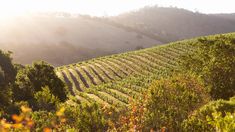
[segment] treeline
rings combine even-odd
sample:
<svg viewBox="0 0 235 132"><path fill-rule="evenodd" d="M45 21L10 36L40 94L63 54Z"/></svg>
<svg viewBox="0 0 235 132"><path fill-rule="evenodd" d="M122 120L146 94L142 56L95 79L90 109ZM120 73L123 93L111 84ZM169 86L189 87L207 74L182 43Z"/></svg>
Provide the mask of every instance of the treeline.
<svg viewBox="0 0 235 132"><path fill-rule="evenodd" d="M53 67L45 62L36 62L31 65L24 66L17 64L12 64L11 53L5 53L1 51L0 60L1 71L0 77L1 81L0 94L1 116L2 120L0 126L1 130L23 131L27 130L36 131L67 131L65 130L74 131L214 131L235 131L235 63L235 37L232 35L224 35L209 37L203 37L191 42L198 48L192 53L182 56L179 62L179 67L161 78L153 81L148 89L144 91L141 95L130 101L129 105L121 109L116 109L111 106L83 102L71 103L70 100L76 100L76 97L70 96L67 91L67 87L64 84L56 75Z"/></svg>

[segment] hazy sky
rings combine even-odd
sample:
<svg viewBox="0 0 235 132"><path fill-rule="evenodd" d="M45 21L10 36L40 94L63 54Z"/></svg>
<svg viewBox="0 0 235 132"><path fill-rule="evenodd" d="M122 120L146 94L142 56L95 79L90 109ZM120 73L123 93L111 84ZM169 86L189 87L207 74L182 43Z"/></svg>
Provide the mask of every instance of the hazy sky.
<svg viewBox="0 0 235 132"><path fill-rule="evenodd" d="M0 0L0 16L6 16L22 14L26 12L34 12L41 11L39 12L54 11L64 11L68 12L95 15L116 15L123 12L137 9L148 5L171 6L175 6L181 8L183 8L194 11L198 11L204 13L235 13L235 0Z"/></svg>

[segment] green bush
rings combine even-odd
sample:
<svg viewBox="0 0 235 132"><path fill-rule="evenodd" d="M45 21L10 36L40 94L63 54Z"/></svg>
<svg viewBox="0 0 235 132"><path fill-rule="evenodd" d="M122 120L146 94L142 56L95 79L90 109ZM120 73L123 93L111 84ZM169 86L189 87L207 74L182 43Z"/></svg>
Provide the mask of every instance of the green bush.
<svg viewBox="0 0 235 132"><path fill-rule="evenodd" d="M55 96L61 101L65 101L67 98L66 94L67 92L66 86L64 84L57 76L54 71L54 67L53 67L47 63L42 61L38 61L40 62L35 62L31 65L33 66L27 66L19 71L16 77L16 82L15 86L13 90L13 96L15 101L19 101L23 100L26 101L30 101L34 98L34 94L42 90L43 87L47 86L50 88L50 92Z"/></svg>
<svg viewBox="0 0 235 132"><path fill-rule="evenodd" d="M215 122L211 123L209 123L215 119L215 114L213 117L213 113L221 113L221 119L224 118L225 118L227 112L234 113L235 111L235 102L234 98L231 98L229 101L225 100L221 100L213 101L202 107L194 112L189 118L184 121L182 126L184 129L184 131L193 131L197 132L200 131L209 131L213 132L216 131L216 127L214 123L218 121L219 120L215 120ZM210 119L210 121L207 120Z"/></svg>
<svg viewBox="0 0 235 132"><path fill-rule="evenodd" d="M215 129L216 131L223 132L234 132L235 130L235 113L233 113L227 112L224 117L221 113L222 112L214 112L216 113L212 113L212 116L214 117L210 118L211 117L207 118L208 124L212 125Z"/></svg>
<svg viewBox="0 0 235 132"><path fill-rule="evenodd" d="M32 113L32 118L34 121L35 127L34 125L34 130L37 131L43 131L44 128L48 127L52 127L52 123L53 121L56 117L56 115L54 113L46 111L37 111Z"/></svg>
<svg viewBox="0 0 235 132"><path fill-rule="evenodd" d="M147 112L145 114L145 129L149 131L150 129L159 130L164 127L165 127L171 131L177 131L181 130L181 122L193 111L204 104L209 101L209 96L204 89L202 85L194 76L190 75L175 75L172 77L158 80L152 83L148 91L146 105Z"/></svg>
<svg viewBox="0 0 235 132"><path fill-rule="evenodd" d="M16 71L12 62L11 53L12 52L7 52L7 53L0 50L0 111L6 109L11 103L11 86L14 82L15 81Z"/></svg>
<svg viewBox="0 0 235 132"><path fill-rule="evenodd" d="M221 35L214 38L201 38L196 41L196 46L197 44L198 50L189 55L183 56L182 56L180 64L183 72L188 71L194 72L195 73L203 79L204 81L205 86L209 89L211 97L215 99L228 99L233 96L235 95L235 44L234 40L235 40L234 36L227 36Z"/></svg>
<svg viewBox="0 0 235 132"><path fill-rule="evenodd" d="M82 131L95 131L99 132L104 131L108 129L108 122L105 111L102 107L95 103L87 104L88 103L84 103L74 106L70 106L68 104L65 108L65 115L68 120L67 121L67 122L70 126Z"/></svg>
<svg viewBox="0 0 235 132"><path fill-rule="evenodd" d="M44 110L49 111L54 110L56 109L56 105L58 105L59 101L59 99L51 93L50 89L47 87L42 88L42 91L37 92L34 96L35 102L34 101L36 109L39 110Z"/></svg>

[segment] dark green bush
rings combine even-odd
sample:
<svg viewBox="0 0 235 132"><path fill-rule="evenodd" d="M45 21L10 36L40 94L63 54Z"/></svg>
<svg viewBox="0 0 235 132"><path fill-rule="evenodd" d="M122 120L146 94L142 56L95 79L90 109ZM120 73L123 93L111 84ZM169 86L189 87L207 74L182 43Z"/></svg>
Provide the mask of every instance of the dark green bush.
<svg viewBox="0 0 235 132"><path fill-rule="evenodd" d="M61 101L65 101L67 97L66 96L67 91L66 87L62 81L58 78L54 71L54 67L53 67L47 63L42 61L38 62L35 62L31 65L33 66L27 66L18 72L18 73L16 77L16 82L15 86L13 90L13 95L15 100L17 101L26 100L24 101L29 101L33 99L35 94L40 91L41 91L43 87L47 86L50 88L50 92L55 96Z"/></svg>

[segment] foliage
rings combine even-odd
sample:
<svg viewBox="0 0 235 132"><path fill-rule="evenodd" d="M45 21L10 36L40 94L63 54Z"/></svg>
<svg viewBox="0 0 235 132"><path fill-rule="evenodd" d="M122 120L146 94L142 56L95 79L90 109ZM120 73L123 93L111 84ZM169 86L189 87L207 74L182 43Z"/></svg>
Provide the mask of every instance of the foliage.
<svg viewBox="0 0 235 132"><path fill-rule="evenodd" d="M163 78L153 82L147 91L144 91L143 95L130 102L128 109L121 114L119 118L119 122L116 126L114 130L121 131L148 131L152 130L157 131L159 130L164 131L164 130L177 131L181 130L181 122L193 111L204 104L209 101L209 94L205 91L203 86L200 82L195 76L191 75L186 75L176 74L171 77Z"/></svg>
<svg viewBox="0 0 235 132"><path fill-rule="evenodd" d="M50 92L55 96L61 101L65 101L66 99L66 91L64 83L57 77L54 71L54 68L48 64L42 61L43 62L35 62L31 65L33 66L27 66L23 69L19 71L16 77L16 84L13 90L14 99L17 101L23 100L28 101L32 101L33 98L36 93L42 90L42 88L48 86L49 89L50 87ZM20 92L23 94L18 94Z"/></svg>
<svg viewBox="0 0 235 132"><path fill-rule="evenodd" d="M192 54L185 56L184 55L181 59L181 64L183 71L188 70L193 72L197 74L203 79L205 84L208 88L212 97L212 98L217 99L227 99L232 96L235 95L235 63L235 40L234 36L226 35L221 35L213 38L206 37L202 38L199 38L196 45L198 46L198 50L196 51Z"/></svg>
<svg viewBox="0 0 235 132"><path fill-rule="evenodd" d="M235 113L233 113L227 112L224 117L221 112L214 112L216 113L212 113L212 116L214 117L210 118L210 117L207 119L208 123L209 124L213 126L216 130L218 132L234 132L235 130Z"/></svg>
<svg viewBox="0 0 235 132"><path fill-rule="evenodd" d="M77 129L84 131L104 131L108 129L108 119L107 117L109 113L108 110L108 108L104 107L102 107L96 103L86 104L88 103L82 103L82 104L74 106L67 106L65 112L65 116L69 119L67 123Z"/></svg>
<svg viewBox="0 0 235 132"><path fill-rule="evenodd" d="M27 107L23 106L21 108L22 113L21 111L20 115L15 115L17 114L12 115L12 119L14 122L15 123L8 122L4 119L1 120L0 127L0 131L6 132L10 130L11 131L23 131L30 132L31 128L32 129L34 125L34 121L32 120L30 115L31 109Z"/></svg>
<svg viewBox="0 0 235 132"><path fill-rule="evenodd" d="M36 109L40 110L44 110L48 111L57 109L56 108L56 106L59 102L59 99L51 93L49 88L47 87L42 88L42 91L37 92L34 96L35 102L33 103L37 104L34 106L38 107Z"/></svg>
<svg viewBox="0 0 235 132"><path fill-rule="evenodd" d="M211 131L211 132L215 131L216 127L219 127L214 123L219 123L218 121L220 120L225 121L226 119L226 113L234 113L235 107L235 101L232 97L229 101L220 99L221 100L213 101L211 102L197 110L187 119L184 122L182 126L183 127L185 131L196 131L194 132L201 131ZM217 118L218 114L218 113L222 113L218 115L222 117ZM226 125L230 126L228 125L230 124L225 124L224 128ZM212 114L215 113L214 115ZM225 127L224 129L226 129Z"/></svg>
<svg viewBox="0 0 235 132"><path fill-rule="evenodd" d="M158 80L152 83L148 91L148 95L147 99L146 106L147 111L145 115L146 117L146 124L145 129L150 130L150 129L159 130L164 127L165 127L171 131L181 130L181 123L191 112L207 102L209 98L201 83L194 76L190 75L182 75L173 75L173 77Z"/></svg>
<svg viewBox="0 0 235 132"><path fill-rule="evenodd" d="M125 109L122 114L120 114L118 122L113 123L115 124L113 128L110 128L110 131L142 131L144 129L145 117L144 115L147 109L146 110L146 105L147 99L146 101L146 96L142 95L137 101L132 100L129 105L126 111Z"/></svg>
<svg viewBox="0 0 235 132"><path fill-rule="evenodd" d="M71 128L66 124L67 120L64 115L65 109L66 108L62 107L55 112L40 111L34 112L32 114L32 119L35 120L35 125L34 130L37 131L46 131L44 132L53 131L65 131L74 130Z"/></svg>
<svg viewBox="0 0 235 132"><path fill-rule="evenodd" d="M33 121L33 127L27 128L33 131L121 131L210 131L226 129L233 129L230 125L233 119L231 116L234 112L234 103L235 97L230 99L230 101L220 100L216 102L212 102L202 107L201 106L209 102L210 98L208 91L214 99L219 98L225 98L234 95L234 39L228 35L228 37L219 36L203 38L198 40L194 40L178 42L165 46L147 49L101 58L57 68L56 69L45 62L36 62L31 65L24 66L20 65L13 65L17 74L16 79L13 75L9 82L6 81L6 71L0 65L0 102L8 102L5 104L0 104L7 107L0 111L0 116L6 119L4 123L10 124L10 129L15 130L14 125L22 113L19 112L19 106L23 105L25 106L29 105L32 109L27 120ZM178 68L177 62L180 56L189 52L195 53L182 57L185 60L181 62L182 73L174 73L173 71ZM67 88L59 78L61 78L68 86L71 99L66 101ZM28 127L25 124L26 118L21 124L21 128ZM17 113L14 119L9 118L13 113ZM195 51L196 46L200 48Z"/></svg>
<svg viewBox="0 0 235 132"><path fill-rule="evenodd" d="M12 58L10 57L11 53L12 52L8 52L6 53L0 50L0 110L6 109L6 107L10 105L11 101L11 88L10 88L15 79L16 73L16 71L12 62Z"/></svg>
<svg viewBox="0 0 235 132"><path fill-rule="evenodd" d="M7 83L12 83L14 80L16 75L16 71L12 62L12 58L9 56L11 56L11 52L8 52L6 53L1 50L0 51L0 67L2 74L3 72L4 77L4 81L5 85L9 84ZM1 85L3 82L0 82Z"/></svg>

